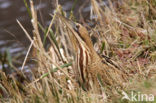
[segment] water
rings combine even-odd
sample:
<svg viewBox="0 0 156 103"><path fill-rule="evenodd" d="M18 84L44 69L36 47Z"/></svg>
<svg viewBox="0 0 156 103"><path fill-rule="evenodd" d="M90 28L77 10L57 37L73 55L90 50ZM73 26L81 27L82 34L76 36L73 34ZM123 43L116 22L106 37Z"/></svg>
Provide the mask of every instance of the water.
<svg viewBox="0 0 156 103"><path fill-rule="evenodd" d="M11 55L13 58L19 55L19 54L23 56L21 56L16 60L20 63L18 64L22 63L26 54L26 52L30 43L23 31L17 23L16 19L17 20L19 20L23 25L27 31L31 34L32 27L30 21L27 11L24 5L23 0L0 0L0 52L2 55L5 51L9 51ZM38 12L39 19L44 26L49 24L51 19L51 17L49 14L53 13L53 11L55 7L55 0L37 0L37 2L35 2L35 7L37 8ZM74 3L74 0L59 0L61 1L60 3L63 7L64 10L68 12L70 11ZM76 8L74 11L77 16L78 16L78 9L83 3L83 1L82 0L78 0L75 7ZM88 7L87 6L84 10L84 13L89 11ZM2 67L2 66L0 66L0 70ZM0 64L1 65L1 62Z"/></svg>

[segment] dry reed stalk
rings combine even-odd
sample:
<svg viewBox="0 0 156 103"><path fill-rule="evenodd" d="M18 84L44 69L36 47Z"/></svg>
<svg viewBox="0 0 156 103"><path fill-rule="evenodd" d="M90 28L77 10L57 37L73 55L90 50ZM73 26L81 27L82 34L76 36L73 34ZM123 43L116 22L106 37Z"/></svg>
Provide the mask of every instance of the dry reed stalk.
<svg viewBox="0 0 156 103"><path fill-rule="evenodd" d="M98 46L101 47L101 42L105 42L106 46L101 54L106 54L110 56L125 67L125 68L120 71L130 71L134 70L133 73L128 72L133 78L134 83L132 85L136 82L139 84L138 80L151 77L151 75L155 75L155 57L154 59L155 54L154 50L155 46L155 42L153 38L155 38L155 34L156 24L154 20L148 20L155 17L151 15L155 13L154 7L155 8L154 4L150 3L153 1L141 0L143 1L137 0L132 1L130 0L124 0L122 5L120 9L116 8L112 6L110 1L111 8L105 7L100 7L96 1L92 1L92 7L93 5L92 11L94 15L98 15L96 19L97 24L93 27L90 33L97 36L99 40ZM73 49L70 53L68 50L72 48L72 44L68 43L62 40L69 40L67 35L72 32L65 30L70 28L65 28L61 20L55 24L60 31L56 30L55 34L61 34L56 36L60 39L59 46L64 45L62 50L65 52L60 55L52 41L52 48L51 54L47 53L44 48L40 37L38 27L38 23L36 11L34 8L33 3L31 3L31 8L33 16L32 22L34 30L33 29L34 38L32 39L22 25L17 21L20 26L26 34L31 42L35 39L35 43L33 45L35 49L37 61L39 65L37 68L38 70L35 75L39 74L39 79L31 83L28 87L23 84L20 86L19 82L14 79L13 78L13 82L8 82L8 78L4 75L1 74L2 81L0 87L0 92L2 90L12 98L7 101L14 102L37 102L70 102L95 103L111 102L115 101L110 97L112 96L119 98L107 89L109 88L113 91L116 90L112 87L107 87L101 88L102 86L101 84L99 89L102 89L103 93L96 94L96 88L92 88L92 89L88 91L84 91L76 85L75 75L69 72L66 67L64 71L59 65L63 64L63 61L59 59L62 54L65 54L63 60L68 61L73 60ZM117 49L122 51L127 50L134 50L131 57L126 57L127 62L121 60L119 56L115 54ZM138 58L142 57L143 53L146 53L144 59L151 58L150 60L151 62L143 66ZM50 69L52 68L52 65L59 68L58 69L59 72L63 73L63 78L55 73L51 73ZM50 76L46 76L46 78L42 78L47 69L48 73L49 71ZM68 84L69 84L67 80L70 80L71 85L74 85L73 89L69 89ZM116 76L113 70L108 70L109 74ZM54 22L53 23L54 17L48 28L50 29ZM126 42L121 38L126 36ZM125 45L127 42L130 46L126 47ZM137 5L142 5L143 3L146 7L139 6ZM47 36L50 40L49 34L47 31ZM136 48L133 46L139 43ZM136 63L135 66L130 63ZM129 34L133 34L131 38ZM149 36L150 39L145 38ZM121 48L121 42L123 42L122 46ZM74 68L69 69L72 71ZM139 33L142 33L141 37ZM93 76L95 73L93 70ZM130 88L126 89L130 91ZM118 99L120 103L121 99ZM151 11L149 14L149 9ZM96 32L98 34L93 34ZM125 55L123 53L121 56ZM148 4L147 7L145 4Z"/></svg>

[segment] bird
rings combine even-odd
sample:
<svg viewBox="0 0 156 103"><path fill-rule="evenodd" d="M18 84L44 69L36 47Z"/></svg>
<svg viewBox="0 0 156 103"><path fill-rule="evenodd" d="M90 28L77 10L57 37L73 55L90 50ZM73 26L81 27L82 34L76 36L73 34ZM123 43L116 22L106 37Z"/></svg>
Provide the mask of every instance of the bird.
<svg viewBox="0 0 156 103"><path fill-rule="evenodd" d="M122 86L123 80L124 82L126 81L126 77L124 73L112 62L109 63L109 61L112 61L108 58L105 58L105 56L100 56L95 50L91 39L88 32L87 28L80 24L81 23L74 22L61 15L57 15L59 16L57 17L62 24L64 28L64 32L67 34L72 44L75 56L75 65L73 68L74 74L75 72L75 77L79 84L84 90L88 90L93 87L97 88L103 86Z"/></svg>

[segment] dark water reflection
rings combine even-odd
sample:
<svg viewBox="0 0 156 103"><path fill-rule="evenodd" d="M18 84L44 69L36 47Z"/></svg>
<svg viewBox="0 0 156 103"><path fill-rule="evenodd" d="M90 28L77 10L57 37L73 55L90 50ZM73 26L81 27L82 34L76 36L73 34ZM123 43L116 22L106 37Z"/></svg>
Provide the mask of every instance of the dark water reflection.
<svg viewBox="0 0 156 103"><path fill-rule="evenodd" d="M0 0L0 53L3 53L8 49L12 56L13 57L15 57L20 54L18 53L22 54L23 57L20 57L19 62L22 62L24 58L23 58L25 55L28 48L28 46L30 43L26 36L22 30L17 23L16 20L19 20L30 34L31 34L32 27L30 21L27 11L24 5L23 0ZM52 18L48 15L51 13L52 13L55 7L55 0L37 0L36 4L35 2L35 7L37 8L41 23L45 26L46 24L47 26L51 19ZM73 5L74 1L75 0L59 0L59 2L62 6L63 4L63 9L67 11L70 11ZM82 5L85 0L77 0L76 7L75 11L78 12L78 6L79 8L81 4ZM83 10L87 11L85 10L89 11L89 9L87 7ZM76 15L78 15L77 12ZM1 65L0 68L2 68Z"/></svg>

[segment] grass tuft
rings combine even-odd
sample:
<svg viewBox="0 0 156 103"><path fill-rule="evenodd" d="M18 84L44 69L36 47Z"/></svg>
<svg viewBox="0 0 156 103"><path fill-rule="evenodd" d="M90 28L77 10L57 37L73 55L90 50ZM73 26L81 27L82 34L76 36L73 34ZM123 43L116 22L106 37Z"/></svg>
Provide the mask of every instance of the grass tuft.
<svg viewBox="0 0 156 103"><path fill-rule="evenodd" d="M90 35L96 37L97 41L93 44L96 51L102 55L108 56L107 60L109 61L111 59L114 64L119 64L117 65L128 77L128 82L124 83L125 87L123 88L118 88L114 86L103 86L102 79L100 75L98 75L98 79L101 86L101 93L97 93L96 90L98 88L91 88L91 90L86 91L80 86L75 78L74 65L74 60L75 56L73 50L73 43L74 39L70 40L67 34L69 31L63 26L63 22L57 18L57 14L63 15L63 17L66 17L66 12L62 10L61 4L57 6L56 11L53 15L49 27L43 27L38 20L37 12L34 6L33 0L30 0L30 8L25 0L24 1L25 5L28 11L28 14L31 18L33 29L32 28L33 37L30 37L30 35L21 23L17 20L20 27L21 27L31 43L32 49L32 59L33 57L38 64L32 70L32 74L28 79L26 74L23 70L19 71L13 64L12 58L9 52L4 53L0 54L0 64L4 70L6 62L13 68L15 68L16 72L15 74L7 75L4 71L0 71L0 102L22 103L23 102L48 103L46 102L57 103L126 103L131 103L131 101L121 99L123 96L121 91L125 91L129 96L132 91L143 93L151 94L155 96L156 91L155 87L156 75L155 77L156 71L156 41L155 43L156 23L155 21L156 17L156 2L153 0L147 1L149 0L108 0L108 4L104 4L101 0L91 0L90 3L91 3L90 18L85 23ZM73 14L74 9L78 0L75 0L75 3L72 8L69 19L72 20L75 18ZM45 48L46 44L49 39L51 47L47 50ZM28 56L30 50L28 50L27 54L23 63L23 67L24 66ZM94 24L93 26L88 25L90 22ZM41 35L43 34L44 38L42 40ZM51 28L55 26L55 30ZM112 76L114 76L112 71Z"/></svg>

